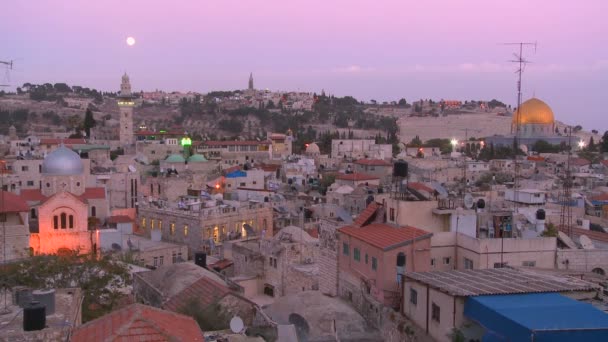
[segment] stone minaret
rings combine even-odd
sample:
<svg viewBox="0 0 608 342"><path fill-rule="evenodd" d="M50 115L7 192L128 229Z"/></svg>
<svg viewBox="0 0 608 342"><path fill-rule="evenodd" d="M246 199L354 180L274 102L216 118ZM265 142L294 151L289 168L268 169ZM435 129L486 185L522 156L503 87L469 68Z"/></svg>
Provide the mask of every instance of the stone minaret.
<svg viewBox="0 0 608 342"><path fill-rule="evenodd" d="M254 90L254 83L252 73L250 73L250 75L248 83L248 90Z"/></svg>
<svg viewBox="0 0 608 342"><path fill-rule="evenodd" d="M134 104L131 89L130 79L126 73L122 76L121 89L118 98L118 102L120 117L119 139L122 147L130 146L134 143L133 120L133 108Z"/></svg>

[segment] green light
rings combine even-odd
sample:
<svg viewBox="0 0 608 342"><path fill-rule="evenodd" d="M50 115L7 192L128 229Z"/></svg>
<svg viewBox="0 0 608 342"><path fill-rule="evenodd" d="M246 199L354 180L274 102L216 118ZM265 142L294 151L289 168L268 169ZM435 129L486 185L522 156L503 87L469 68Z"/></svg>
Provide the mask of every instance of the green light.
<svg viewBox="0 0 608 342"><path fill-rule="evenodd" d="M192 142L190 138L189 137L185 137L181 139L181 145L184 146L191 146Z"/></svg>
<svg viewBox="0 0 608 342"><path fill-rule="evenodd" d="M161 130L158 132L162 133L166 133L166 130Z"/></svg>

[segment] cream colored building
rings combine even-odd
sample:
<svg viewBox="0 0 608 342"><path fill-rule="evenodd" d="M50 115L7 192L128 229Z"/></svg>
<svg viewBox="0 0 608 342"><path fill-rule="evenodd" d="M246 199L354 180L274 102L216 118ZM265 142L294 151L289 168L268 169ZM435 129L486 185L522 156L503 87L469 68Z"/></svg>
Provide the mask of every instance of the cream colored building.
<svg viewBox="0 0 608 342"><path fill-rule="evenodd" d="M11 261L22 259L29 255L29 240L30 236L29 225L29 207L25 201L18 196L12 193L6 191L0 190L0 241L4 241L0 246L0 264Z"/></svg>

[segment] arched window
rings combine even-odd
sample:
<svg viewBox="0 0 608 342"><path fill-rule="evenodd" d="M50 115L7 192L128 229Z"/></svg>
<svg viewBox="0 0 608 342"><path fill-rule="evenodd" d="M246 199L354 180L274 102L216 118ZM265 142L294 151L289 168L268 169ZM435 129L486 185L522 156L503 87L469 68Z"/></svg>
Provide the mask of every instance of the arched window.
<svg viewBox="0 0 608 342"><path fill-rule="evenodd" d="M69 221L68 219L69 223L68 221L69 225L69 228L74 228L74 219L73 215L69 215Z"/></svg>
<svg viewBox="0 0 608 342"><path fill-rule="evenodd" d="M160 195L161 193L161 187L159 183L157 186L157 194Z"/></svg>
<svg viewBox="0 0 608 342"><path fill-rule="evenodd" d="M91 215L92 217L96 217L96 208L97 207L93 206L91 208Z"/></svg>
<svg viewBox="0 0 608 342"><path fill-rule="evenodd" d="M59 219L58 221L58 216L56 215L54 216L53 217L53 227L54 229L58 229L59 224L58 223Z"/></svg>
<svg viewBox="0 0 608 342"><path fill-rule="evenodd" d="M605 275L605 271L601 268L594 268L592 271L593 273L603 276Z"/></svg>
<svg viewBox="0 0 608 342"><path fill-rule="evenodd" d="M30 212L30 216L32 219L36 219L37 217L35 208L32 208Z"/></svg>
<svg viewBox="0 0 608 342"><path fill-rule="evenodd" d="M67 215L65 213L61 213L60 216L61 225L61 229L66 229L67 225Z"/></svg>
<svg viewBox="0 0 608 342"><path fill-rule="evenodd" d="M150 184L150 193L151 191L150 195L153 195L154 193L154 191L153 184Z"/></svg>

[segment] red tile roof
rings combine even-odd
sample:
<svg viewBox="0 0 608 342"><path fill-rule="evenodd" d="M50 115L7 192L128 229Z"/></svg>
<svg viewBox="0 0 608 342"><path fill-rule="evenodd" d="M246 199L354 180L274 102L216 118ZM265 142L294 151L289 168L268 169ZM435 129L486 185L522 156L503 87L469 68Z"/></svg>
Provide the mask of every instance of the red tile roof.
<svg viewBox="0 0 608 342"><path fill-rule="evenodd" d="M124 215L115 215L117 216L112 216L107 219L107 222L110 223L133 223L134 221L133 219L128 216Z"/></svg>
<svg viewBox="0 0 608 342"><path fill-rule="evenodd" d="M362 226L370 220L380 206L375 202L371 202L366 208L366 209L361 212L354 221L354 224L358 226Z"/></svg>
<svg viewBox="0 0 608 342"><path fill-rule="evenodd" d="M603 193L598 195L590 197L589 199L593 201L608 201L608 193Z"/></svg>
<svg viewBox="0 0 608 342"><path fill-rule="evenodd" d="M280 164L260 164L262 165L257 165L257 167L267 172L275 172L282 167L281 166Z"/></svg>
<svg viewBox="0 0 608 342"><path fill-rule="evenodd" d="M204 341L203 333L193 318L183 315L140 304L133 304L115 311L78 327L74 330L71 338L71 342L106 341L152 341L156 342L167 341L200 342Z"/></svg>
<svg viewBox="0 0 608 342"><path fill-rule="evenodd" d="M201 278L172 297L163 305L164 308L173 311L178 311L191 300L195 299L204 307L205 307L219 300L229 293L231 292L227 287L217 282L206 277Z"/></svg>
<svg viewBox="0 0 608 342"><path fill-rule="evenodd" d="M70 139L70 138L65 139L53 138L45 138L40 140L40 144L43 145L58 145L62 143L65 145L82 144L86 144L86 140L82 138L74 138Z"/></svg>
<svg viewBox="0 0 608 342"><path fill-rule="evenodd" d="M532 161L541 161L539 162L545 161L545 158L540 156L529 156L528 155L527 160Z"/></svg>
<svg viewBox="0 0 608 342"><path fill-rule="evenodd" d="M206 141L202 143L204 144L202 145L218 147L216 146L241 146L245 145L249 146L256 145L269 145L272 143L269 141Z"/></svg>
<svg viewBox="0 0 608 342"><path fill-rule="evenodd" d="M373 180L377 180L380 178L375 176L363 173L359 173L343 174L341 173L336 176L336 179L342 180L353 181L360 181Z"/></svg>
<svg viewBox="0 0 608 342"><path fill-rule="evenodd" d="M79 197L84 200L93 199L104 199L106 198L105 189L102 187L92 187L88 188L85 188L85 192Z"/></svg>
<svg viewBox="0 0 608 342"><path fill-rule="evenodd" d="M408 188L419 191L425 191L431 194L435 191L431 188L422 183L416 182L409 182L407 185Z"/></svg>
<svg viewBox="0 0 608 342"><path fill-rule="evenodd" d="M46 201L47 197L43 195L39 189L22 189L20 195L20 197L26 201L31 202L41 202Z"/></svg>
<svg viewBox="0 0 608 342"><path fill-rule="evenodd" d="M27 212L29 211L29 207L25 200L20 197L20 196L15 194L11 192L0 190L0 213L12 213Z"/></svg>
<svg viewBox="0 0 608 342"><path fill-rule="evenodd" d="M392 166L392 164L383 160L379 159L360 159L356 161L355 162L355 163L360 165L377 166Z"/></svg>
<svg viewBox="0 0 608 342"><path fill-rule="evenodd" d="M229 267L234 264L233 261L226 259L222 259L212 264L208 265L210 269L211 268L221 270L222 270Z"/></svg>
<svg viewBox="0 0 608 342"><path fill-rule="evenodd" d="M397 227L382 223L373 223L363 227L351 226L342 227L338 231L342 234L349 235L370 245L385 250L389 250L401 246L410 241L432 237L432 233L413 227Z"/></svg>
<svg viewBox="0 0 608 342"><path fill-rule="evenodd" d="M570 164L574 166L582 166L589 165L592 163L588 160L583 158L573 158L570 160Z"/></svg>

